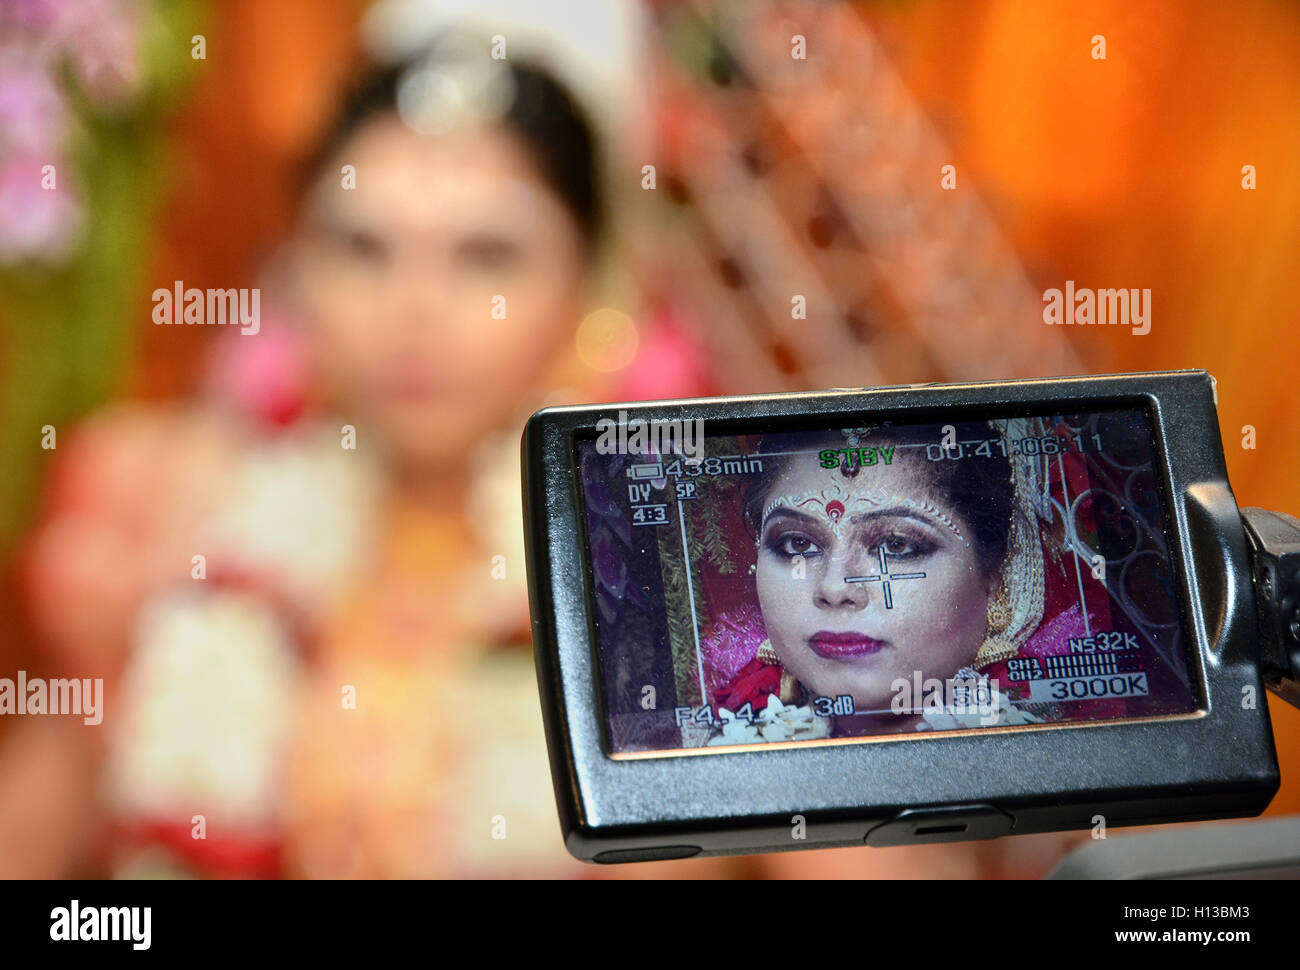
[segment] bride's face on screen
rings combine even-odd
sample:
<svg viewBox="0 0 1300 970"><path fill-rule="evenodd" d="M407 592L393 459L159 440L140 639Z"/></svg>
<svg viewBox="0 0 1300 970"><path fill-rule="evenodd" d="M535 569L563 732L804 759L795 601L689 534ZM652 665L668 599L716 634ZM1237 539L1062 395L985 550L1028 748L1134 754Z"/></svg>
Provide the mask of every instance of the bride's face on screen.
<svg viewBox="0 0 1300 970"><path fill-rule="evenodd" d="M417 467L457 461L484 433L510 419L523 394L574 331L582 305L585 268L582 237L575 220L539 176L523 144L502 126L487 126L431 137L415 133L390 112L364 122L327 164L308 200L296 249L297 291L309 319L313 370L329 400L369 424L390 454ZM342 166L355 168L355 188L342 187Z"/></svg>
<svg viewBox="0 0 1300 970"><path fill-rule="evenodd" d="M891 464L877 463L848 478L839 468L821 469L816 453L792 456L763 499L756 574L758 597L771 644L782 664L817 696L852 695L857 712L887 710L894 693L890 684L897 678L948 679L973 660L986 634L990 581L980 567L969 524L927 476L931 463L898 449Z"/></svg>

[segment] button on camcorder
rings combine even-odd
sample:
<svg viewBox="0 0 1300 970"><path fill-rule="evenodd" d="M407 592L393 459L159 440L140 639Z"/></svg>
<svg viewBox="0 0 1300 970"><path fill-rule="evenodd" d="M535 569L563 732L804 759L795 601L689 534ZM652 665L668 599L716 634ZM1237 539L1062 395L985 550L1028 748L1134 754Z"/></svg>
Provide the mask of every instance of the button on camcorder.
<svg viewBox="0 0 1300 970"><path fill-rule="evenodd" d="M1011 833L1014 826L1014 817L990 805L965 805L949 807L910 809L899 812L894 818L871 829L865 837L865 844L878 847L907 845L921 843L962 841L994 838Z"/></svg>

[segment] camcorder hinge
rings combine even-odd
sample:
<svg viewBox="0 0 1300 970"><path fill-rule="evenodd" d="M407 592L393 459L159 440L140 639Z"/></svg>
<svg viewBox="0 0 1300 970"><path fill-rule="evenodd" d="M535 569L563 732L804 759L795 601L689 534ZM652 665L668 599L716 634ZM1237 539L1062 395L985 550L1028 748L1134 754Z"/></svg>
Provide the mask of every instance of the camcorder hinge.
<svg viewBox="0 0 1300 970"><path fill-rule="evenodd" d="M1300 521L1290 515L1260 508L1242 509L1242 521L1251 550L1259 631L1261 672L1267 688L1294 706L1300 707Z"/></svg>

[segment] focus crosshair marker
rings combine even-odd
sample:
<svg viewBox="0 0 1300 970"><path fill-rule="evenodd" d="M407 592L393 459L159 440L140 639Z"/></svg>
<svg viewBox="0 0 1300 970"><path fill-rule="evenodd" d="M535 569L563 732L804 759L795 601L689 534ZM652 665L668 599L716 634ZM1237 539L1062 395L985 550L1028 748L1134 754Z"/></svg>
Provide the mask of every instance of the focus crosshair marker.
<svg viewBox="0 0 1300 970"><path fill-rule="evenodd" d="M880 574L845 578L844 583L871 582L881 582L884 593L884 602L887 609L893 609L893 603L891 585L896 580L925 578L926 572L900 573L890 573L887 567L886 552L883 546L879 549L880 567Z"/></svg>

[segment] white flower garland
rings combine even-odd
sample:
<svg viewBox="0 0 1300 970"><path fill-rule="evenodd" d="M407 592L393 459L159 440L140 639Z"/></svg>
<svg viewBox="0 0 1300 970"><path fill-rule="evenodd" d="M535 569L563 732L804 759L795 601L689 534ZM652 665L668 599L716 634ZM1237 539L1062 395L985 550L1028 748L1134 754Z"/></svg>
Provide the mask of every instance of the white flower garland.
<svg viewBox="0 0 1300 970"><path fill-rule="evenodd" d="M1013 705L1008 695L997 690L987 675L968 667L959 671L953 682L971 684L974 689L988 691L988 699L982 704L975 702L966 705L946 704L941 708L923 704L922 722L917 725L917 730L944 730L1038 723L1042 723L1042 719Z"/></svg>
<svg viewBox="0 0 1300 970"><path fill-rule="evenodd" d="M705 746L718 746L808 740L829 737L832 727L830 718L817 716L810 706L784 705L775 694L769 694L765 708L751 720L739 716L725 708L719 708L719 717L724 722L720 732L705 741ZM987 675L968 667L958 672L953 682L969 684L978 696L966 705L950 701L941 707L929 704L923 705L922 720L916 727L917 731L944 730L1041 723L1043 719L1015 706L1008 695L996 689ZM983 705L977 701L981 693L985 698Z"/></svg>
<svg viewBox="0 0 1300 970"><path fill-rule="evenodd" d="M769 694L765 708L751 721L740 717L725 708L719 708L719 715L724 723L721 734L706 741L706 746L792 741L816 739L829 736L831 729L830 718L816 716L810 706L784 705L775 694Z"/></svg>

